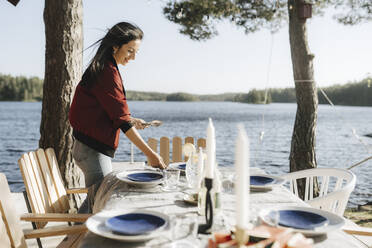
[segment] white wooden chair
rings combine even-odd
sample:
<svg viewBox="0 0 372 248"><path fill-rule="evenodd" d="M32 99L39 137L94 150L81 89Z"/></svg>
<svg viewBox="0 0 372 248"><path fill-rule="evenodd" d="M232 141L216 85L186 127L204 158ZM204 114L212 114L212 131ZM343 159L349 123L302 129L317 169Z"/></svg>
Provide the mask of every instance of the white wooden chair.
<svg viewBox="0 0 372 248"><path fill-rule="evenodd" d="M85 225L65 226L55 226L42 229L27 231L22 231L20 219L14 208L15 204L11 198L11 194L7 180L4 174L0 173L0 212L1 216L0 221L0 248L27 248L26 239L38 238L55 236L68 235L67 239L64 240L56 247L61 248L66 248L77 247L78 244L83 237L87 229ZM41 215L37 216L33 216L32 219L38 221L52 220L49 217ZM62 221L74 221L66 218Z"/></svg>
<svg viewBox="0 0 372 248"><path fill-rule="evenodd" d="M172 140L172 162L178 162L187 161L188 157L183 157L182 154L182 145L183 145L181 137L176 136ZM160 138L160 149L159 153L162 158L167 165L171 162L170 157L170 139L164 136ZM154 138L149 138L148 141L148 145L156 152L158 152L157 145L158 147L158 140ZM206 148L206 140L203 138L199 138L196 145L198 149L200 147ZM192 137L186 137L184 143L184 144L189 143L195 144L194 142L194 138Z"/></svg>
<svg viewBox="0 0 372 248"><path fill-rule="evenodd" d="M289 188L291 192L298 196L297 179L306 179L305 190L305 196L304 201L316 208L326 210L342 216L345 210L349 197L355 186L356 182L356 176L351 171L335 168L315 168L289 173L281 177L285 179L289 182ZM314 185L314 178L316 178L320 187L319 197L314 197L313 187Z"/></svg>

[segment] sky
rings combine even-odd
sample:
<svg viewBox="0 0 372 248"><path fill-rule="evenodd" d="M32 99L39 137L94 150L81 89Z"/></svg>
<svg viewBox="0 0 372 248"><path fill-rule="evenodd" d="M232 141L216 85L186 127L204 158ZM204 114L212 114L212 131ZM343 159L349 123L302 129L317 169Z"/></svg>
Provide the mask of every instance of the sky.
<svg viewBox="0 0 372 248"><path fill-rule="evenodd" d="M138 25L146 33L135 61L131 61L126 67L121 66L120 70L127 90L165 92L163 93L184 92L198 94L216 94L228 92L247 92L252 89L294 87L287 24L278 32L273 34L267 29L246 36L243 31L228 23L218 25L219 36L203 42L194 41L179 33L179 26L167 20L162 13L163 0L84 0L84 49L103 37L108 28L121 21L129 21ZM315 79L319 88L364 79L372 74L372 22L353 26L344 26L333 20L331 13L321 17L317 16L307 20L310 51L315 54L314 65ZM45 39L43 17L44 1L33 1L21 0L16 8L6 1L0 1L0 73L3 74L44 77ZM84 69L95 52L95 49L84 50Z"/></svg>

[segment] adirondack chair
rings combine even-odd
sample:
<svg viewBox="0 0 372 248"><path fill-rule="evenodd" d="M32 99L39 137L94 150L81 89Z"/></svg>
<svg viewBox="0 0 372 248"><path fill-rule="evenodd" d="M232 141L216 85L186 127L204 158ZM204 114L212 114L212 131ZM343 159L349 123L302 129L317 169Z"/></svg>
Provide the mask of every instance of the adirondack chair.
<svg viewBox="0 0 372 248"><path fill-rule="evenodd" d="M66 189L62 180L57 161L53 148L40 149L23 154L18 161L27 193L27 199L30 209L33 214L69 213L70 207L67 194L76 193L87 193L87 189ZM74 216L77 222L84 222L90 215L76 214L72 215L68 214L64 216ZM43 228L48 222L40 222L36 222L36 228Z"/></svg>
<svg viewBox="0 0 372 248"><path fill-rule="evenodd" d="M56 236L67 235L69 236L56 247L61 248L77 247L78 244L83 237L87 229L85 225L65 226L59 226L49 227L42 229L27 231L22 231L21 224L19 217L14 209L15 204L11 198L11 194L7 180L4 174L0 173L0 212L1 216L0 221L0 248L27 248L26 239L38 238ZM40 214L39 216L42 221L50 220L50 218ZM36 216L32 216L32 220L37 220ZM74 221L66 218L62 221Z"/></svg>
<svg viewBox="0 0 372 248"><path fill-rule="evenodd" d="M182 138L181 138L177 136L172 139L172 162L178 162L187 161L188 157L183 158L182 153ZM164 136L160 138L160 150L159 154L163 159L165 163L165 164L169 165L170 161L170 139ZM158 147L158 140L154 138L149 138L148 141L148 145L156 152L158 152L157 145ZM199 138L196 145L198 149L200 147L205 148L206 146L206 140L203 138ZM192 137L186 137L185 140L185 144L190 143L195 144L194 142L194 138Z"/></svg>

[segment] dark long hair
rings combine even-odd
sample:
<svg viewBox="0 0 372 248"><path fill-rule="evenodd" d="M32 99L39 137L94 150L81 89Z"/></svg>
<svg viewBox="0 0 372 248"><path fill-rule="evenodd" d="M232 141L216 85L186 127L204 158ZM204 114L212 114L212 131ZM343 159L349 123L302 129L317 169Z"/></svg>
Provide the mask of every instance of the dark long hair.
<svg viewBox="0 0 372 248"><path fill-rule="evenodd" d="M95 82L98 76L103 70L106 62L112 59L113 49L114 46L118 46L119 48L123 45L128 43L134 40L142 40L144 35L141 29L135 25L127 22L120 22L113 26L102 39L99 40L92 45L90 47L100 43L99 47L95 55L91 61L89 65L83 74L81 84L86 87L91 87Z"/></svg>

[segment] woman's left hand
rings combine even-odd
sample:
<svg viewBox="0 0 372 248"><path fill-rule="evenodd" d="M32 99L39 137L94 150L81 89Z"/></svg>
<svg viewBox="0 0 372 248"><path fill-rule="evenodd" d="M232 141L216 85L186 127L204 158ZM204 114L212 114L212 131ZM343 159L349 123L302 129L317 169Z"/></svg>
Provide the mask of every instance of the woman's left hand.
<svg viewBox="0 0 372 248"><path fill-rule="evenodd" d="M141 130L147 127L145 124L146 123L143 119L131 117L131 122L135 127L136 129Z"/></svg>

